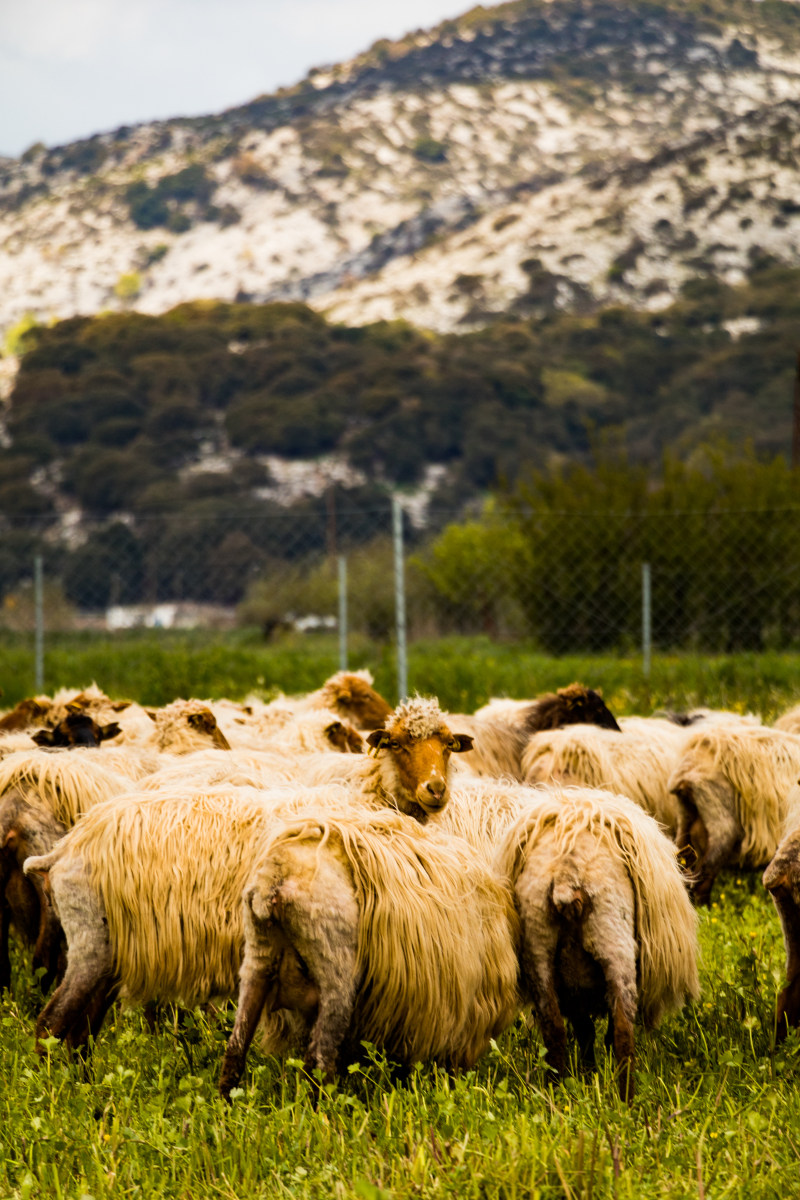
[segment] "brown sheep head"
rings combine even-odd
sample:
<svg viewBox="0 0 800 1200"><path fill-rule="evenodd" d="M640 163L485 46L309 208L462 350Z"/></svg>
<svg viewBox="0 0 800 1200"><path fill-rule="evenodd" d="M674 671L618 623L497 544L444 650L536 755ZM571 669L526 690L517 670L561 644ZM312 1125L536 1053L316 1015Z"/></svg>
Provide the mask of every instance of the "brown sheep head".
<svg viewBox="0 0 800 1200"><path fill-rule="evenodd" d="M385 723L392 711L391 706L371 685L371 678L362 673L341 671L329 678L322 687L319 694L326 707L351 720L358 729L374 729Z"/></svg>
<svg viewBox="0 0 800 1200"><path fill-rule="evenodd" d="M98 747L103 741L115 737L121 733L120 726L114 722L100 727L87 713L77 712L70 712L53 730L43 729L32 735L34 743L42 747L55 748Z"/></svg>
<svg viewBox="0 0 800 1200"><path fill-rule="evenodd" d="M532 704L525 721L525 729L530 734L545 730L552 730L575 724L593 724L600 727L621 732L618 723L604 702L600 693L577 682L555 692L543 695Z"/></svg>
<svg viewBox="0 0 800 1200"><path fill-rule="evenodd" d="M48 696L33 698L26 698L19 702L14 708L0 718L0 732L19 732L28 729L30 725L45 720L52 706L52 702Z"/></svg>
<svg viewBox="0 0 800 1200"><path fill-rule="evenodd" d="M436 701L415 697L399 705L386 721L384 728L372 731L366 738L371 754L382 755L381 767L383 786L396 803L399 810L423 822L446 806L448 795L448 765L451 754L464 752L472 749L473 739L467 734L452 734Z"/></svg>

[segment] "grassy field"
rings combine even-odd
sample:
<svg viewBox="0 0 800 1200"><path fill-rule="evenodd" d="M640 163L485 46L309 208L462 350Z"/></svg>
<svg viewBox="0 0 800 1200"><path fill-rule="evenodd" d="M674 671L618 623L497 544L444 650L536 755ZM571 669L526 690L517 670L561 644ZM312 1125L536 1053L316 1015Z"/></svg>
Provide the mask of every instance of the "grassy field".
<svg viewBox="0 0 800 1200"><path fill-rule="evenodd" d="M644 680L639 657L547 656L524 644L491 642L488 638L453 637L432 642L414 642L409 649L409 689L436 695L450 711L471 711L494 695L526 697L578 680L602 690L613 711L648 713L661 706L679 708L701 704L760 712L767 721L800 699L800 653L654 656L649 680ZM316 687L339 666L336 636L291 635L268 645L255 631L242 630L223 635L200 632L138 632L102 637L87 634L49 635L45 655L45 691L64 686L82 687L95 680L110 694L158 706L181 696L242 698L252 691L269 697L279 691L296 694ZM3 704L9 707L34 691L34 658L32 637L0 634ZM349 666L370 668L378 689L390 699L396 698L396 666L393 648L354 638L350 645Z"/></svg>
<svg viewBox="0 0 800 1200"><path fill-rule="evenodd" d="M746 876L724 875L716 905L700 916L703 957L701 1001L651 1034L638 1033L637 1097L629 1109L619 1103L608 1061L596 1076L575 1076L554 1087L546 1075L540 1038L520 1020L472 1072L451 1076L433 1068L419 1068L404 1082L395 1082L383 1059L372 1053L313 1109L298 1062L269 1060L252 1050L243 1087L229 1109L214 1094L231 1014L212 1024L197 1012L181 1026L170 1020L152 1036L138 1012L121 1013L103 1029L88 1069L70 1064L60 1046L38 1067L33 1051L34 982L23 972L13 997L0 1004L0 1053L4 1085L0 1099L0 1195L12 1197L161 1197L357 1198L371 1200L448 1196L492 1200L562 1197L781 1197L798 1195L800 1039L795 1036L775 1052L772 1015L783 962L777 920L757 881Z"/></svg>
<svg viewBox="0 0 800 1200"><path fill-rule="evenodd" d="M491 1200L618 1197L781 1198L800 1195L800 1037L774 1047L773 1013L784 970L778 921L756 875L727 873L717 883L713 908L700 913L703 997L653 1034L638 1033L637 1098L629 1108L619 1102L607 1060L597 1075L573 1077L554 1087L544 1065L541 1038L520 1019L473 1071L455 1076L424 1066L398 1082L381 1056L367 1049L364 1063L325 1093L315 1111L297 1061L277 1062L251 1050L246 1077L230 1109L216 1099L216 1081L233 1010L212 1021L195 1012L180 1023L171 1017L152 1035L138 1012L119 1012L105 1025L88 1067L69 1062L60 1045L39 1065L33 1051L33 1019L40 1003L35 982L20 962L12 995L0 1001L0 1197L86 1199L90 1197L265 1198L391 1200L447 1196ZM635 660L546 659L522 648L460 640L412 649L410 681L422 691L436 691L450 708L470 708L495 693L530 694L578 678L601 687L619 712L701 702L757 709L770 717L795 700L799 656L656 659L648 686ZM73 638L48 649L46 686L99 682L109 691L156 703L184 694L241 696L253 688L304 690L336 668L335 642L289 643L271 649L241 634L210 646L190 637L129 638L99 646ZM29 645L3 646L5 704L30 691ZM392 659L365 645L351 661L372 667L379 687L392 695Z"/></svg>

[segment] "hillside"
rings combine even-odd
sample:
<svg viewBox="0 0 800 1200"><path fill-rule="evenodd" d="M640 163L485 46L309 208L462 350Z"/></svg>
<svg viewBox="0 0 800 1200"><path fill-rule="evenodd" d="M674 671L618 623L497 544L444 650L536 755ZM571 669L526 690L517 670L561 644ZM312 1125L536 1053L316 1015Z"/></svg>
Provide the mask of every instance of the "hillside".
<svg viewBox="0 0 800 1200"><path fill-rule="evenodd" d="M69 598L88 607L144 596L236 602L253 576L267 572L274 586L296 564L368 542L390 530L389 491L399 488L412 522L408 534L422 540L487 494L567 463L587 463L609 438L652 478L666 453L690 462L699 446L712 442L751 443L760 456L787 455L791 439L791 405L800 303L800 272L764 259L739 288L708 279L688 282L679 302L658 314L615 307L587 315L510 316L470 333L436 335L401 322L354 326L332 324L303 303L182 305L160 318L132 313L69 320L31 330L0 433L0 595L29 575L34 553L45 552L49 572L63 577Z"/></svg>
<svg viewBox="0 0 800 1200"><path fill-rule="evenodd" d="M116 309L160 313L180 303L204 298L228 301L306 300L336 320L356 324L400 318L440 331L479 326L500 314L588 313L612 303L659 311L674 301L688 279L712 277L737 284L765 254L786 265L800 266L800 7L776 0L645 3L641 0L517 0L376 46L351 62L314 72L298 85L223 113L123 128L63 147L33 147L18 161L0 162L0 330L30 313L40 320Z"/></svg>

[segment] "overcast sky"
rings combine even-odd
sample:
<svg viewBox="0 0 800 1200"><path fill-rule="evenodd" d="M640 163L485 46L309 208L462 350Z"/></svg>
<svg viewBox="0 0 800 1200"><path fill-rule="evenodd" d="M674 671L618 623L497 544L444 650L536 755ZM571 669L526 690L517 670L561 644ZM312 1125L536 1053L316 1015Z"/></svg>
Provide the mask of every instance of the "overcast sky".
<svg viewBox="0 0 800 1200"><path fill-rule="evenodd" d="M350 58L380 37L397 37L410 30L429 26L472 7L472 0L301 0L0 0L0 154L16 156L37 140L54 145L143 120L218 111L301 79L309 68Z"/></svg>

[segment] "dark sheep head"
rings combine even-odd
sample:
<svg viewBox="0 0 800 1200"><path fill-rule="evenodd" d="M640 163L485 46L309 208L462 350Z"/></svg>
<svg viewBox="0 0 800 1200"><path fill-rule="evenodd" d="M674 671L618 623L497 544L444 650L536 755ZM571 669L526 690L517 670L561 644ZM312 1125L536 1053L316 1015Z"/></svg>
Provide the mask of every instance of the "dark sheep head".
<svg viewBox="0 0 800 1200"><path fill-rule="evenodd" d="M56 748L97 747L105 740L116 737L121 731L120 726L115 722L100 727L87 713L71 712L52 730L43 729L33 734L33 741L41 747Z"/></svg>
<svg viewBox="0 0 800 1200"><path fill-rule="evenodd" d="M530 707L525 722L525 730L530 734L541 731L558 729L573 724L592 724L603 728L621 732L616 720L604 702L599 692L578 683L574 683L566 687L539 697Z"/></svg>

